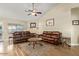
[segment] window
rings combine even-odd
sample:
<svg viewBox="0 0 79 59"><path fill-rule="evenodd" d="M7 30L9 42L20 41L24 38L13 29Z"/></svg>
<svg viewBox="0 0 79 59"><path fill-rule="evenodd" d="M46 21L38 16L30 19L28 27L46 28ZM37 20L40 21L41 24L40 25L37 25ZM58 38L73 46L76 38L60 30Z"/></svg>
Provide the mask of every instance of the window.
<svg viewBox="0 0 79 59"><path fill-rule="evenodd" d="M24 30L24 26L19 24L9 24L9 28L8 28L10 33L12 33L16 31L23 31Z"/></svg>
<svg viewBox="0 0 79 59"><path fill-rule="evenodd" d="M24 28L24 26L22 25L17 25L16 28L17 31L22 31Z"/></svg>
<svg viewBox="0 0 79 59"><path fill-rule="evenodd" d="M17 31L16 30L16 25L10 24L9 23L9 28L8 28L10 33Z"/></svg>

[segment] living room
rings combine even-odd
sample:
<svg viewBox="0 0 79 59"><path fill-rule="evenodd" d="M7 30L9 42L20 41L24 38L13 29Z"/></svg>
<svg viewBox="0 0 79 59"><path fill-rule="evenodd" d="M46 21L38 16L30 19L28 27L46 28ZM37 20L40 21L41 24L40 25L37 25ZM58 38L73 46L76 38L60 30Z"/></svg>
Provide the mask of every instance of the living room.
<svg viewBox="0 0 79 59"><path fill-rule="evenodd" d="M3 54L1 55L6 55L29 56L31 55L34 56L36 55L41 56L39 55L44 56L62 55L60 56L65 55L79 55L78 51L79 47L78 44L79 46L79 35L78 31L79 27L79 21L78 17L79 13L78 10L79 12L79 4L71 3L73 4L69 3L64 4L66 3L22 3L16 4L18 3L9 4L9 3L7 4L3 3L5 4L0 4L1 9L0 10L0 14L1 12L0 17L1 15L0 20L0 26L2 26L2 28L1 27L0 29L2 29L2 40L1 42L5 42L4 43L0 45L3 45L2 49L3 48L0 52ZM38 13L33 15L33 14L31 15L29 14L27 14L32 12L32 10L28 10L32 8L32 5L37 11L37 8L39 12ZM40 41L41 45L39 46L36 41L37 41ZM50 51L54 50L54 52L52 52ZM41 40L39 39L40 37L41 39ZM29 38L32 38L32 40L31 39ZM35 40L35 41L31 41L34 40ZM28 36L29 35L31 36ZM71 52L72 51L74 52ZM5 52L7 53L4 53Z"/></svg>

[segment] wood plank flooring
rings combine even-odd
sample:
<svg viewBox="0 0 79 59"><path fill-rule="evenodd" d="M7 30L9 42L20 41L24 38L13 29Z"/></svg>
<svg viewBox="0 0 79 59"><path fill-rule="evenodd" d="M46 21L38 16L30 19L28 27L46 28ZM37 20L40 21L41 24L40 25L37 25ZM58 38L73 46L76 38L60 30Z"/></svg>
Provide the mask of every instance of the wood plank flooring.
<svg viewBox="0 0 79 59"><path fill-rule="evenodd" d="M1 56L79 56L79 46L70 47L64 46L66 47L51 45L53 44L45 43L43 41L44 45L43 47L39 46L36 46L35 50L34 48L33 50L32 46L29 46L28 43L23 43L14 45L14 49L13 50L8 52L8 54L0 54ZM36 55L34 55L34 54L35 54Z"/></svg>

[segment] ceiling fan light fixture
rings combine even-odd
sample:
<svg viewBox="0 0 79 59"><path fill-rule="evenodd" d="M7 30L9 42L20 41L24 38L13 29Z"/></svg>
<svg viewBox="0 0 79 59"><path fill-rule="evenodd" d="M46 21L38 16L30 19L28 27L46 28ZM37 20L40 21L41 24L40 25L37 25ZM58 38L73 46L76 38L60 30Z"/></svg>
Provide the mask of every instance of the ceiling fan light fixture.
<svg viewBox="0 0 79 59"><path fill-rule="evenodd" d="M36 13L32 12L33 17Z"/></svg>

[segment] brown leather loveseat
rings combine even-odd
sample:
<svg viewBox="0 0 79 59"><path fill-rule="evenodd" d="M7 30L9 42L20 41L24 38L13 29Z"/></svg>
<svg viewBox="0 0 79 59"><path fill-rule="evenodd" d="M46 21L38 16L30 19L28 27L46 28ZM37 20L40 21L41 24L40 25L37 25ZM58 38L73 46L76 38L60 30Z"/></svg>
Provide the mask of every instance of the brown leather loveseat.
<svg viewBox="0 0 79 59"><path fill-rule="evenodd" d="M14 44L24 42L28 41L29 38L34 37L34 34L29 32L30 31L17 31L19 32L14 32L13 35L13 42Z"/></svg>
<svg viewBox="0 0 79 59"><path fill-rule="evenodd" d="M58 31L44 31L42 35L41 36L43 40L43 41L51 43L57 45L61 43L61 39L62 33Z"/></svg>

